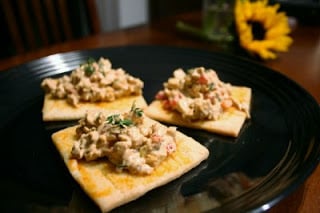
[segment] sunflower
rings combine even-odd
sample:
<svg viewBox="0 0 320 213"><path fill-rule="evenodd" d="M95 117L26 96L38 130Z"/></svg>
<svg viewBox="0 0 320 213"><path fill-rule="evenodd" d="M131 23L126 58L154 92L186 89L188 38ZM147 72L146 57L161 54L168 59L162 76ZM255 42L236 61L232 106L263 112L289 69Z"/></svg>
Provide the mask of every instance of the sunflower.
<svg viewBox="0 0 320 213"><path fill-rule="evenodd" d="M239 41L241 46L251 53L256 54L263 59L272 59L276 58L276 52L286 52L288 48L292 42L292 39L287 35L291 32L288 22L288 18L284 12L278 12L279 4L276 4L272 6L268 6L268 0L259 0L252 2L249 0L236 0L235 9L235 21L236 27L239 37Z"/></svg>

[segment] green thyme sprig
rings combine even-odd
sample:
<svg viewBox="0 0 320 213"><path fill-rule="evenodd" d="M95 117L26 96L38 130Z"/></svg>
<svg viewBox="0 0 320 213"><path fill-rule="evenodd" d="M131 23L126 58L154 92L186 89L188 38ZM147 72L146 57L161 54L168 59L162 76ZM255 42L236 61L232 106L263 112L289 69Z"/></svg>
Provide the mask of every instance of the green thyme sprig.
<svg viewBox="0 0 320 213"><path fill-rule="evenodd" d="M116 164L117 169L118 169L122 170L127 168L129 166L127 165L126 164L122 162L123 163L121 163L117 165Z"/></svg>
<svg viewBox="0 0 320 213"><path fill-rule="evenodd" d="M95 71L93 64L96 62L95 59L91 58L89 58L86 63L83 64L83 67L86 75L89 76Z"/></svg>
<svg viewBox="0 0 320 213"><path fill-rule="evenodd" d="M124 128L132 125L133 123L133 121L129 119L121 119L119 114L116 114L108 116L106 120L107 120L107 123L113 125L118 126L122 128Z"/></svg>
<svg viewBox="0 0 320 213"><path fill-rule="evenodd" d="M120 116L120 114L115 114L111 115L106 118L106 122L109 124L123 128L133 125L135 123L130 119L122 119ZM130 112L132 112L135 116L140 117L144 116L143 115L143 110L140 108L136 107L135 102L134 102L131 107Z"/></svg>
<svg viewBox="0 0 320 213"><path fill-rule="evenodd" d="M135 102L133 102L130 112L132 112L138 117L142 117L143 115L143 110L140 108L136 107L136 106Z"/></svg>
<svg viewBox="0 0 320 213"><path fill-rule="evenodd" d="M208 87L209 91L210 91L214 90L215 86L215 84L213 82L209 84Z"/></svg>

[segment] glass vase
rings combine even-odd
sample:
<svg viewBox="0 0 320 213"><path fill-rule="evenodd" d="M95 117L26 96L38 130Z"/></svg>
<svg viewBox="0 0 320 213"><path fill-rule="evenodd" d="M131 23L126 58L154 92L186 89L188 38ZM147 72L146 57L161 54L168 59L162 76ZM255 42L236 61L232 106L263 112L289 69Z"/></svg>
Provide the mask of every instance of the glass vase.
<svg viewBox="0 0 320 213"><path fill-rule="evenodd" d="M202 15L203 29L208 36L210 36L210 39L216 41L232 41L234 37L231 29L234 18L233 12L234 6L234 0L203 0Z"/></svg>

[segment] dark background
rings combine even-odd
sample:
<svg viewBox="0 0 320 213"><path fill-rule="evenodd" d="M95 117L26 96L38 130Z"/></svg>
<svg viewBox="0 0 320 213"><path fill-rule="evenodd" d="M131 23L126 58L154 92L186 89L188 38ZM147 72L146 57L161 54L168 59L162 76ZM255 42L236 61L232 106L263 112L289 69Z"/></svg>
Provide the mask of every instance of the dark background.
<svg viewBox="0 0 320 213"><path fill-rule="evenodd" d="M315 25L320 25L320 0L270 0L270 4L278 3L282 4L280 10L285 11L290 16L296 17L299 23ZM201 10L202 4L202 0L149 0L149 21L156 21L162 18L180 13ZM92 31L87 9L84 0L73 0L68 2L69 18L73 24L72 27L72 31L76 38L80 38L91 34ZM0 43L1 49L0 54L0 58L5 58L16 55L18 54L13 43L4 14L2 5L1 3L0 14L0 24L1 28L0 39ZM24 30L20 22L18 27L21 31L21 36L25 41ZM39 39L36 45L38 49L43 45ZM15 10L17 21L20 17L16 7ZM20 2L17 0L11 0L15 6ZM57 42L51 39L48 44L53 44ZM26 45L26 52L32 49ZM27 7L30 3L30 0L27 0ZM60 42L66 41L63 38ZM56 5L58 1L54 1ZM38 29L32 29L36 31Z"/></svg>

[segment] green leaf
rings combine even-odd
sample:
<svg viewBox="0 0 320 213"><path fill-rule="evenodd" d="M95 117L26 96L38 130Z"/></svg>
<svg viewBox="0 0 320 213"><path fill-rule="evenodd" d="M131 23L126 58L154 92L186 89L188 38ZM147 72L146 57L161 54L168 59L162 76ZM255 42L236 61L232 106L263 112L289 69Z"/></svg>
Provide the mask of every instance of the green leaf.
<svg viewBox="0 0 320 213"><path fill-rule="evenodd" d="M215 86L215 84L214 83L210 83L208 86L209 91L210 91L214 90Z"/></svg>
<svg viewBox="0 0 320 213"><path fill-rule="evenodd" d="M88 57L87 64L92 64L96 62L96 60L95 59L90 57L89 59Z"/></svg>
<svg viewBox="0 0 320 213"><path fill-rule="evenodd" d="M120 119L120 115L118 114L113 114L115 115L111 115L107 117L107 123L110 124L115 125L118 120Z"/></svg>
<svg viewBox="0 0 320 213"><path fill-rule="evenodd" d="M117 165L116 165L118 169L126 169L128 166L123 162L121 163Z"/></svg>
<svg viewBox="0 0 320 213"><path fill-rule="evenodd" d="M86 66L85 64L84 70L86 75L90 76L95 70L93 66L88 64Z"/></svg>
<svg viewBox="0 0 320 213"><path fill-rule="evenodd" d="M132 106L130 111L134 113L137 117L141 117L143 114L143 110L140 108L136 107L135 102L133 102Z"/></svg>
<svg viewBox="0 0 320 213"><path fill-rule="evenodd" d="M133 124L133 121L129 119L124 119L119 121L119 126L123 128L126 128L124 127L129 126Z"/></svg>
<svg viewBox="0 0 320 213"><path fill-rule="evenodd" d="M133 124L133 121L129 119L121 119L119 114L116 114L108 116L106 120L107 120L107 123L113 125L118 126L122 128L124 128Z"/></svg>
<svg viewBox="0 0 320 213"><path fill-rule="evenodd" d="M84 70L86 75L89 76L95 71L94 66L93 68L93 63L94 63L97 61L93 58L88 58L88 60L81 66L84 66Z"/></svg>

